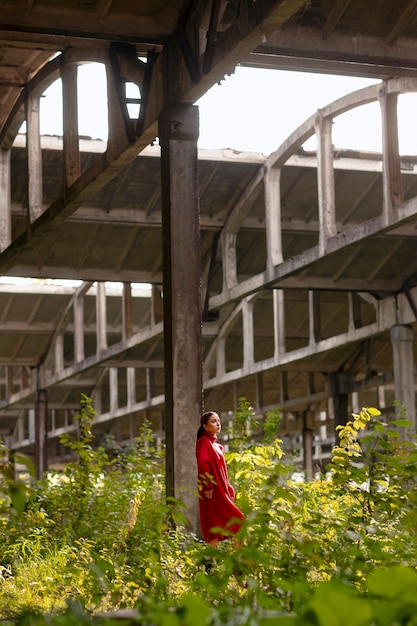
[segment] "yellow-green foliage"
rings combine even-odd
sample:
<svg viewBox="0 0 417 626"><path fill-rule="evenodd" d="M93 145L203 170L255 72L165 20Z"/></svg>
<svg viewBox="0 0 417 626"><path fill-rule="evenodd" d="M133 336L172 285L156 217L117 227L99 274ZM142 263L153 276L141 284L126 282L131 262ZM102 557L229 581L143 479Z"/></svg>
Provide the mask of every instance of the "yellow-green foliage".
<svg viewBox="0 0 417 626"><path fill-rule="evenodd" d="M279 413L272 415L265 443L251 444L250 429L243 426L239 442L227 456L230 477L237 490L237 502L246 515L238 549L232 541L223 541L217 549L205 545L187 531L181 502L165 501L163 458L153 447L150 429L145 425L135 446L110 462L104 449L94 450L90 427L94 412L87 398L82 412L84 440L66 442L77 450L84 462L69 465L64 477L55 475L24 489L24 508L3 509L1 566L9 568L2 579L0 566L0 619L35 625L45 623L43 614L48 613L47 623L60 625L112 623L103 612L127 609L135 611L130 620L149 626L190 626L196 624L239 626L322 625L366 624L380 626L415 623L417 611L417 448L408 423L401 419L385 425L377 409L364 408L339 430L339 439L326 472L309 482L292 480L292 468L276 435ZM251 419L252 408L242 401L243 425ZM1 486L4 497L11 502L8 490L13 485L4 478ZM407 426L408 440L400 435Z"/></svg>

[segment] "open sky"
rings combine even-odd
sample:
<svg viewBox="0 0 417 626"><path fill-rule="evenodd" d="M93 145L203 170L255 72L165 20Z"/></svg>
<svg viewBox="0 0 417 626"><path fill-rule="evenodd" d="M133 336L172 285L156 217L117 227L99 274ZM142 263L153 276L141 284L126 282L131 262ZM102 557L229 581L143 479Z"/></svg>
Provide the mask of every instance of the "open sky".
<svg viewBox="0 0 417 626"><path fill-rule="evenodd" d="M298 72L237 67L233 74L214 87L197 103L200 111L200 131L199 148L229 148L241 151L252 151L268 154L275 150L290 133L319 108L346 94L379 81L369 79ZM106 88L103 66L90 64L79 68L79 92L80 104L79 127L80 134L94 138L107 138ZM373 103L339 117L333 129L333 142L336 147L379 151L381 147L379 104ZM414 121L417 104L417 94L400 96L399 107L400 149L403 154L417 154L417 134ZM48 134L62 134L60 82L51 86L42 101L41 116L41 132ZM315 148L313 144L306 144L306 148Z"/></svg>

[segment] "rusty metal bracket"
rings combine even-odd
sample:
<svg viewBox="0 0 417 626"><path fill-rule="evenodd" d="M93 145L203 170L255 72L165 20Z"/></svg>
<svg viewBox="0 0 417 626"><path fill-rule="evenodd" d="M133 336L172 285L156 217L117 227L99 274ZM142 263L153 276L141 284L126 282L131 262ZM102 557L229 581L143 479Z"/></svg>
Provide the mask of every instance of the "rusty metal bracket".
<svg viewBox="0 0 417 626"><path fill-rule="evenodd" d="M184 27L181 26L176 33L181 51L183 57L190 77L193 83L194 84L198 84L202 77L199 66L198 60L195 56L189 41Z"/></svg>
<svg viewBox="0 0 417 626"><path fill-rule="evenodd" d="M127 138L130 143L134 143L135 139L135 133L132 121L129 116L127 105L131 103L132 99L127 99L124 88L126 82L123 77L121 71L118 56L121 54L130 56L135 55L137 60L136 51L134 47L128 44L112 43L109 48L109 58L115 82L116 90L120 105Z"/></svg>
<svg viewBox="0 0 417 626"><path fill-rule="evenodd" d="M241 5L240 0L225 0L213 0L212 3L209 26L206 37L207 43L203 63L203 74L207 74L211 71L213 63L214 55L217 43L230 26L239 20ZM224 8L222 11L222 5L227 4L228 12L228 18L224 21L225 15Z"/></svg>
<svg viewBox="0 0 417 626"><path fill-rule="evenodd" d="M154 64L159 53L154 49L150 49L147 54L147 61L145 67L144 77L142 87L140 91L141 95L140 102L140 107L138 119L136 125L135 133L136 137L140 137L143 132L150 89L153 71Z"/></svg>
<svg viewBox="0 0 417 626"><path fill-rule="evenodd" d="M209 26L206 37L207 37L207 43L203 63L203 74L209 73L212 67L216 43L219 36L217 29L219 21L221 0L213 0L212 3Z"/></svg>

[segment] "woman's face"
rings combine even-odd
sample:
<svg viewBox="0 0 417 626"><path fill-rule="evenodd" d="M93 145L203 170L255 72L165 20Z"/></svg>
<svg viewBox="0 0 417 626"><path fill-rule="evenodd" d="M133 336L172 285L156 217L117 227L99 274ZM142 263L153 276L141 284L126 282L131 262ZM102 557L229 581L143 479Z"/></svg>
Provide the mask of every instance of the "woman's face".
<svg viewBox="0 0 417 626"><path fill-rule="evenodd" d="M221 424L219 415L215 412L208 420L206 424L204 426L205 431L210 434L213 435L220 433L221 429Z"/></svg>

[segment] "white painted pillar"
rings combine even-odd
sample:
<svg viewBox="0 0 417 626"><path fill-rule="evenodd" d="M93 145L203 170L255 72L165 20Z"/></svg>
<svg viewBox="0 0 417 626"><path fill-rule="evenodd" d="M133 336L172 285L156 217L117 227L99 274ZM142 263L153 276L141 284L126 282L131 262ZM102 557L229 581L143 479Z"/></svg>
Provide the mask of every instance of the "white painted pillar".
<svg viewBox="0 0 417 626"><path fill-rule="evenodd" d="M24 440L25 436L25 419L23 416L19 416L17 426L17 432L18 442L22 442Z"/></svg>
<svg viewBox="0 0 417 626"><path fill-rule="evenodd" d="M308 294L309 316L309 346L315 346L320 340L320 309L319 292L317 291L309 290Z"/></svg>
<svg viewBox="0 0 417 626"><path fill-rule="evenodd" d="M265 193L265 212L266 232L267 254L267 269L271 272L273 267L283 262L282 243L281 214L280 181L281 170L277 168L272 168L266 172L264 177Z"/></svg>
<svg viewBox="0 0 417 626"><path fill-rule="evenodd" d="M405 407L407 413L407 417L416 428L416 418L415 399L413 345L414 337L412 328L405 325L396 325L391 330L391 341L393 352L394 380L395 390L395 400Z"/></svg>
<svg viewBox="0 0 417 626"><path fill-rule="evenodd" d="M108 348L107 347L106 308L106 303L105 284L102 282L97 282L96 285L97 292L96 293L96 325L97 347L97 351L98 353Z"/></svg>
<svg viewBox="0 0 417 626"><path fill-rule="evenodd" d="M79 295L74 298L73 306L74 318L74 348L75 362L78 363L84 360L85 356L84 349L84 296Z"/></svg>
<svg viewBox="0 0 417 626"><path fill-rule="evenodd" d="M274 329L274 357L279 361L281 356L285 354L285 320L284 297L284 291L279 289L273 290Z"/></svg>
<svg viewBox="0 0 417 626"><path fill-rule="evenodd" d="M220 239L221 243L223 277L223 283L222 287L223 291L229 290L236 286L238 282L237 277L236 243L237 239L237 234L233 232L223 232Z"/></svg>
<svg viewBox="0 0 417 626"><path fill-rule="evenodd" d="M392 219L394 209L403 202L403 193L401 173L401 167L399 151L397 108L397 94L387 94L385 83L384 83L379 93L379 100L381 109L382 121L382 138L383 160L383 215L385 223L389 223Z"/></svg>
<svg viewBox="0 0 417 626"><path fill-rule="evenodd" d="M63 334L56 335L54 350L54 367L55 373L61 372L64 368L64 338Z"/></svg>
<svg viewBox="0 0 417 626"><path fill-rule="evenodd" d="M99 416L102 412L102 389L101 385L99 385L93 390L92 395L93 404L94 408Z"/></svg>
<svg viewBox="0 0 417 626"><path fill-rule="evenodd" d="M243 368L246 369L251 368L254 362L254 346L253 323L253 301L249 301L246 297L242 303L242 318L243 340Z"/></svg>
<svg viewBox="0 0 417 626"><path fill-rule="evenodd" d="M28 412L28 437L29 441L33 443L35 440L35 410L33 409L29 409Z"/></svg>
<svg viewBox="0 0 417 626"><path fill-rule="evenodd" d="M10 175L11 149L0 148L0 153L0 252L6 249L11 243L12 234L11 225L11 180Z"/></svg>
<svg viewBox="0 0 417 626"><path fill-rule="evenodd" d="M326 253L327 245L327 239L337 234L335 203L335 190L333 160L332 129L332 120L328 118L323 118L321 112L319 112L316 119L315 127L317 135L317 166L318 188L319 218L319 248L321 256Z"/></svg>
<svg viewBox="0 0 417 626"><path fill-rule="evenodd" d="M110 401L110 415L115 416L118 410L118 369L115 367L110 367L109 370L109 379Z"/></svg>
<svg viewBox="0 0 417 626"><path fill-rule="evenodd" d="M63 59L63 63L61 68L63 111L63 137L64 169L65 181L66 187L70 187L80 175L81 171L81 163L79 147L78 118L78 100L77 77L78 70L77 65L71 62L66 62L66 56L64 52Z"/></svg>
<svg viewBox="0 0 417 626"><path fill-rule="evenodd" d="M223 376L226 372L226 356L225 352L226 348L226 339L222 336L217 339L216 352L216 376L219 377Z"/></svg>
<svg viewBox="0 0 417 626"><path fill-rule="evenodd" d="M127 367L127 406L130 412L136 401L135 386L135 367Z"/></svg>
<svg viewBox="0 0 417 626"><path fill-rule="evenodd" d="M146 399L148 403L150 403L153 393L154 381L153 370L150 368L146 368Z"/></svg>
<svg viewBox="0 0 417 626"><path fill-rule="evenodd" d="M30 222L33 223L41 214L43 210L42 166L42 155L40 137L40 96L29 93L27 98L26 107L26 112L27 128L26 135L28 159L28 198Z"/></svg>

